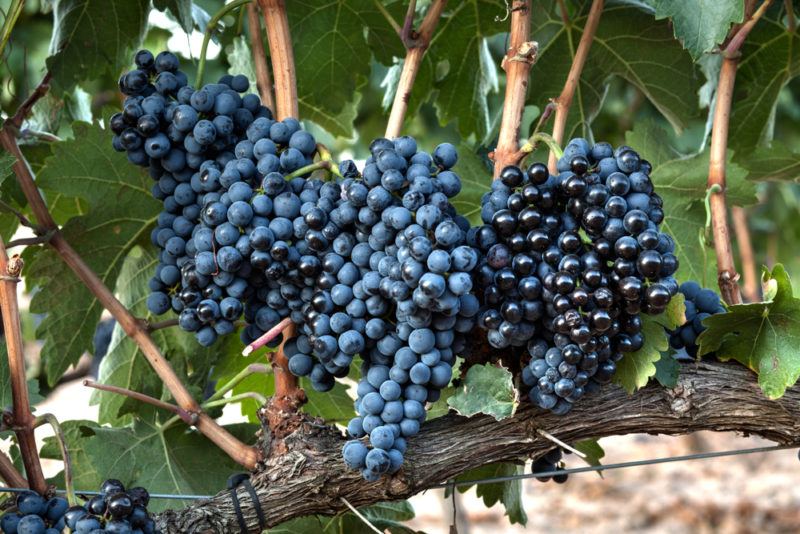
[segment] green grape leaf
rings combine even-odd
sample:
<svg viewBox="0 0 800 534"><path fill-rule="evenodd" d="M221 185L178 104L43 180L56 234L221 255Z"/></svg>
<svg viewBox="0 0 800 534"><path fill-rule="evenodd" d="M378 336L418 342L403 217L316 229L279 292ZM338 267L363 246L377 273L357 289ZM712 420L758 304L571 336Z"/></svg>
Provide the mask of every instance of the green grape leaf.
<svg viewBox="0 0 800 534"><path fill-rule="evenodd" d="M602 16L568 115L565 139L579 136L591 138L590 125L600 108L611 77L618 76L635 86L654 107L665 117L674 128L680 130L698 113L697 92L702 82L690 57L673 38L669 22L655 20L652 16L634 7L614 5L604 8ZM551 98L557 97L562 90L586 20L588 2L584 2L583 7L568 27L564 26L555 1L538 0L534 3L533 38L540 43L539 57L530 74L535 83L535 90L529 92L528 103L542 106Z"/></svg>
<svg viewBox="0 0 800 534"><path fill-rule="evenodd" d="M264 534L306 534L310 532L318 532L322 534L337 534L341 533L354 534L370 534L374 531L352 512L348 512L332 518L323 516L304 516L286 522L264 531ZM394 534L414 534L418 532L402 524L402 522L412 520L415 516L413 508L406 500L397 502L384 502L360 508L359 512L367 518L371 524L383 532L390 532Z"/></svg>
<svg viewBox="0 0 800 534"><path fill-rule="evenodd" d="M0 150L0 186L5 182L5 180L13 175L13 166L16 162L16 158L3 150Z"/></svg>
<svg viewBox="0 0 800 534"><path fill-rule="evenodd" d="M200 8L193 5L192 0L153 0L153 7L160 11L169 11L172 15L179 23L184 32L191 33L194 21L193 15L193 11Z"/></svg>
<svg viewBox="0 0 800 534"><path fill-rule="evenodd" d="M361 80L368 78L370 71L370 62L364 60L364 52L374 47L373 52L380 58L402 53L403 48L399 38L395 35L394 40L388 37L393 31L372 0L335 0L331 1L315 0L298 0L287 3L295 59L299 101L304 108L318 110L315 122L320 121L322 116L338 117L353 98Z"/></svg>
<svg viewBox="0 0 800 534"><path fill-rule="evenodd" d="M655 0L656 19L670 18L672 22L675 36L689 52L694 59L698 59L703 54L710 51L717 45L723 42L733 23L741 23L744 16L744 0Z"/></svg>
<svg viewBox="0 0 800 534"><path fill-rule="evenodd" d="M0 345L0 409L11 408L13 402L10 373L6 342ZM28 392L28 396L31 407L44 400L39 391L39 385L38 381L34 379L27 380Z"/></svg>
<svg viewBox="0 0 800 534"><path fill-rule="evenodd" d="M449 386L441 391L440 398L435 402L428 404L427 413L427 420L431 420L445 415L450 412L450 408L448 404L448 400L454 393L456 389L451 386Z"/></svg>
<svg viewBox="0 0 800 534"><path fill-rule="evenodd" d="M770 147L760 147L746 157L742 158L740 163L749 170L748 180L759 181L800 181L800 154L793 152L783 144L777 141L773 141Z"/></svg>
<svg viewBox="0 0 800 534"><path fill-rule="evenodd" d="M5 206L0 205L0 236L5 240L9 240L16 231L19 226L19 221L17 217L5 208ZM0 187L5 188L4 184L7 179L13 175L13 166L16 160L12 155L4 151L0 150ZM3 201L9 204L15 208L18 208L17 203L12 200L9 195L2 191L0 195Z"/></svg>
<svg viewBox="0 0 800 534"><path fill-rule="evenodd" d="M671 351L662 353L660 359L655 362L656 371L655 378L662 386L670 388L677 386L680 369L680 363L672 355Z"/></svg>
<svg viewBox="0 0 800 534"><path fill-rule="evenodd" d="M402 524L409 521L415 517L414 509L408 501L384 502L359 509L362 514L368 519L370 523L383 532L388 532L400 534L415 534L419 532ZM352 512L342 515L337 532L359 534L370 534L375 532Z"/></svg>
<svg viewBox="0 0 800 534"><path fill-rule="evenodd" d="M113 287L127 254L135 245L148 241L149 231L160 210L160 203L150 195L150 179L145 172L129 163L124 155L114 151L111 145L111 134L95 124L74 123L75 139L55 144L51 156L39 174L37 182L43 189L58 191L67 197L81 197L88 203L90 211L87 215L70 219L62 230L63 236L107 286ZM37 330L37 336L43 340L42 357L49 384L55 384L66 369L77 361L84 351L91 351L94 331L103 307L66 265L50 248L28 248L25 252L27 285L40 287L29 304L31 312L46 314Z"/></svg>
<svg viewBox="0 0 800 534"><path fill-rule="evenodd" d="M334 113L324 106L319 104L310 96L303 93L298 96L299 115L304 119L315 123L332 135L343 137L351 137L353 132L353 122L357 115L357 107L361 97L356 91L349 102L348 100L339 112ZM253 58L247 38L241 36L234 39L228 54L228 61L230 65L228 72L232 74L244 74L251 80L250 92L257 92L255 70ZM358 84L359 89L364 82Z"/></svg>
<svg viewBox="0 0 800 534"><path fill-rule="evenodd" d="M488 414L498 420L504 419L514 414L519 403L518 397L512 381L512 375L507 369L489 364L471 366L463 382L463 386L457 390L455 394L448 399L448 405L461 415L468 417L480 413Z"/></svg>
<svg viewBox="0 0 800 534"><path fill-rule="evenodd" d="M435 102L443 125L456 120L458 130L464 138L474 133L481 139L490 128L490 122L487 96L498 89L497 65L490 52L485 38L508 30L508 23L501 20L507 13L507 5L498 0L463 0L455 4L446 16L442 17L431 41L426 60L427 67L415 84L414 91L423 96L430 91L425 82L432 83L439 92ZM446 64L446 72L440 77L434 75L439 67Z"/></svg>
<svg viewBox="0 0 800 534"><path fill-rule="evenodd" d="M572 444L574 448L583 453L586 457L580 459L591 466L598 466L602 465L601 459L605 456L605 452L601 445L599 444L598 439L585 439ZM602 476L602 471L597 471L598 475Z"/></svg>
<svg viewBox="0 0 800 534"><path fill-rule="evenodd" d="M212 347L206 348L199 345L193 335L176 326L153 331L151 336L186 384L199 395L203 391L212 365L220 354L241 350L241 344L235 334L227 337L234 339L233 348L229 342L218 342ZM157 398L169 398L168 392L137 346L117 324L114 329L108 351L100 364L98 382L144 393ZM117 280L115 292L120 300L135 316L154 321L159 319L150 314L146 305L146 299L150 292L148 284L159 262L153 250L135 247L125 260ZM141 417L153 419L156 412L154 408L116 394L95 390L90 403L100 405L99 423L126 424L130 422L130 414L134 413Z"/></svg>
<svg viewBox="0 0 800 534"><path fill-rule="evenodd" d="M482 498L486 507L491 507L500 502L504 505L508 517L511 523L517 523L524 526L527 522L527 517L522 500L522 480L512 480L504 482L481 484L476 487L476 495ZM524 473L524 466L510 463L495 463L486 465L464 472L456 478L457 483L483 479L518 475ZM471 489L472 485L457 486L459 493L464 493ZM452 493L451 488L446 488L446 497Z"/></svg>
<svg viewBox="0 0 800 534"><path fill-rule="evenodd" d="M246 358L241 355L241 344L238 351L224 351L211 373L211 379L216 382L217 387L224 385L232 379L241 371L252 364L263 364L271 367L267 352L259 351ZM270 374L255 373L242 380L232 391L233 395L250 392L254 392L269 397L274 394L274 376ZM261 407L255 399L247 399L239 402L241 414L253 423L258 423L257 410Z"/></svg>
<svg viewBox="0 0 800 534"><path fill-rule="evenodd" d="M69 90L79 81L98 78L105 74L118 75L119 67L130 63L130 52L140 45L146 31L148 14L150 10L150 0L129 0L121 1L95 0L56 0L53 5L53 31L50 46L50 55L46 62L48 70L52 73L55 84L62 90Z"/></svg>
<svg viewBox="0 0 800 534"><path fill-rule="evenodd" d="M308 402L302 408L302 410L312 416L321 418L328 422L337 422L346 425L348 421L356 415L354 411L353 402L354 399L348 393L351 387L348 383L337 382L332 390L323 393L315 391L311 386L311 381L305 378L300 380L300 385L304 388Z"/></svg>
<svg viewBox="0 0 800 534"><path fill-rule="evenodd" d="M673 237L676 245L675 252L680 264L676 277L681 280L695 279L704 286L709 287L716 278L716 259L713 249L706 247L701 236L705 229L706 218L704 200L706 194L709 163L709 150L693 156L683 156L671 148L667 132L653 123L645 121L635 126L634 130L626 132L626 143L634 148L653 165L651 176L656 192L662 197L665 220L660 228ZM726 196L729 205L745 206L755 202L755 185L746 179L747 170L730 160L733 155L729 153L726 176Z"/></svg>
<svg viewBox="0 0 800 534"><path fill-rule="evenodd" d="M771 272L764 272L764 282L776 286L772 301L729 306L727 313L711 315L702 322L707 328L698 338L698 356L715 353L717 358L724 361L734 359L757 373L759 385L766 396L771 399L781 398L787 387L793 386L800 377L800 353L797 349L800 344L800 299L794 297L790 279L784 267L778 263Z"/></svg>
<svg viewBox="0 0 800 534"><path fill-rule="evenodd" d="M339 113L330 112L324 105L316 104L307 96L298 96L299 113L303 120L308 120L315 123L331 134L340 137L351 137L353 134L353 123L358 114L358 104L361 98L360 93L356 93L354 97L353 101L346 103Z"/></svg>
<svg viewBox="0 0 800 534"><path fill-rule="evenodd" d="M235 462L209 440L195 431L187 431L184 423L180 422L165 430L154 423L137 420L131 425L120 428L103 427L92 421L75 420L62 423L73 465L75 487L97 489L103 481L109 478L119 479L127 486L142 485L153 493L188 494L213 494L223 487L229 475L242 469ZM242 424L225 427L241 439L252 439L257 427L253 425ZM54 438L46 438L41 454L45 458L62 459ZM157 512L172 506L188 506L192 502L153 500L148 507L149 511ZM60 487L63 474L59 474L54 482Z"/></svg>
<svg viewBox="0 0 800 534"><path fill-rule="evenodd" d="M782 22L763 17L748 35L741 49L742 56L738 64L730 121L729 146L741 156L754 150L764 141L770 141L772 137L774 111L781 91L792 79L800 75L800 31L789 33Z"/></svg>
<svg viewBox="0 0 800 534"><path fill-rule="evenodd" d="M481 196L489 190L492 179L492 170L488 162L482 158L468 145L462 144L458 149L459 159L453 170L460 176L462 188L460 193L450 201L459 213L468 219L472 225L482 225L481 214Z"/></svg>
<svg viewBox="0 0 800 534"><path fill-rule="evenodd" d="M34 218L27 204L27 200L17 180L7 178L12 177L11 160L6 174L0 177L0 197L7 203L30 218ZM58 224L63 224L70 217L80 213L80 205L86 203L74 198L72 202L65 202L65 197L55 192L43 190L51 214ZM42 169L45 160L52 155L51 143L32 143L19 145L21 150L34 175ZM10 240L20 223L10 220L10 214L0 209L0 220L4 223L2 236ZM12 157L1 149L0 154Z"/></svg>
<svg viewBox="0 0 800 534"><path fill-rule="evenodd" d="M637 351L625 355L617 364L617 368L614 378L614 382L620 385L630 394L647 384L650 378L656 374L656 368L655 364L662 356L662 352L669 350L668 336L665 330L673 330L685 322L685 307L683 295L679 294L673 297L665 312L656 316L642 315L642 334L644 338L644 345Z"/></svg>

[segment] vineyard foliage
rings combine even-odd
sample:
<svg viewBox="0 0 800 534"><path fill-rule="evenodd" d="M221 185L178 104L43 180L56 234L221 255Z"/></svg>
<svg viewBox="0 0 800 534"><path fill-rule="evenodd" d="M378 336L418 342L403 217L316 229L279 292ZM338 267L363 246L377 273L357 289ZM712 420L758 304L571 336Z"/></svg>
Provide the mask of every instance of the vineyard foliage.
<svg viewBox="0 0 800 534"><path fill-rule="evenodd" d="M135 315L149 320L145 299L157 256L149 236L162 206L150 195L151 177L113 149L107 119L121 104L116 78L130 67L132 52L142 47L177 52L191 81L196 74L200 35L222 2L202 0L28 0L5 52L0 70L0 109L7 120L48 70L53 77L50 93L36 104L20 131L21 147L47 203L65 238ZM717 51L733 25L744 21L744 0L620 0L606 5L567 119L565 139L578 136L635 147L652 165L652 182L664 201L664 230L675 237L679 282L691 279L716 290L717 268L706 203L711 118L721 57ZM731 306L728 315L711 317L698 341L701 353L744 364L759 374L759 383L768 398L779 398L800 376L797 342L800 337L800 275L800 187L800 36L784 2L774 2L743 45L733 100L727 158L727 203L746 210L759 270L764 263L765 302ZM286 2L296 63L299 110L303 125L339 159L366 159L369 140L382 136L406 51L389 19L402 22L407 2L387 0L295 0ZM403 129L429 151L443 141L458 146L462 191L452 204L474 224L480 221L481 198L492 177L490 154L497 142L506 79L501 64L508 38L508 3L501 0L449 1L419 70ZM94 488L111 476L162 493L204 494L218 491L237 466L202 436L168 420L172 414L99 390L90 401L99 407L99 422L75 420L64 424L79 488ZM53 389L82 355L95 352L94 336L104 308L50 248L29 246L22 252L26 290L31 296L29 311L23 318L27 339L41 341L41 363L31 387L35 401ZM531 71L520 138L531 136L549 101L561 93L589 12L589 0L560 1L533 0L531 38L538 42L538 57ZM268 362L263 349L246 360L236 334L206 349L177 327L153 332L157 344L197 399L229 381L249 364ZM506 368L474 366L435 403L430 418L454 410L463 415L487 413L499 419L512 415L523 402ZM644 319L645 345L621 362L614 380L631 394L654 379L666 387L678 379L666 332L682 323L684 301L677 297L664 314ZM116 325L97 381L169 400L169 393L129 338ZM244 9L234 9L214 28L204 78L208 83L230 72L256 79ZM345 381L324 395L307 388L306 414L342 424L353 416L354 382ZM13 156L0 151L0 201L34 219L12 172ZM518 481L480 488L487 506L502 500L512 521L526 522ZM336 519L301 518L273 532L332 531L356 532L365 527L350 514ZM402 522L414 516L407 503L368 507L363 512L381 528L403 531ZM237 407L246 421L228 429L247 443L255 443L258 401L244 396ZM235 386L233 394L253 392L269 397L274 391L273 375L254 374ZM463 474L464 480L518 473L517 465L499 464ZM0 236L8 243L19 229L19 219L5 209L0 214ZM11 403L5 354L0 355L0 401ZM61 457L54 441L41 451L45 457ZM586 444L596 462L602 454L593 443ZM547 153L540 147L531 158L546 162ZM418 2L418 21L431 2ZM165 502L154 501L149 508L158 511ZM0 0L4 13L12 0Z"/></svg>

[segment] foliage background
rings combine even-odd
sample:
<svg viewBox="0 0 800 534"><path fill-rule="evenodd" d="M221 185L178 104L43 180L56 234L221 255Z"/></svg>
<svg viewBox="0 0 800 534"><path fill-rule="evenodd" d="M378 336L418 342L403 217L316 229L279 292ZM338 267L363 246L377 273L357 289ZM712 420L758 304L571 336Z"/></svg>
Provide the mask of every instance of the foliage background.
<svg viewBox="0 0 800 534"><path fill-rule="evenodd" d="M137 47L178 51L191 80L195 74L201 33L222 2L213 0L85 0L28 0L0 63L0 112L9 117L48 69L54 74L53 91L37 104L23 131L23 150L66 237L127 306L145 317L146 281L156 261L147 238L160 206L149 196L149 178L113 151L102 121L121 104L115 82ZM693 278L715 287L714 251L703 237L709 117L720 59L713 51L733 23L741 21L743 1L621 0L607 3L569 118L567 134L632 145L654 164L656 185L667 207L666 229L678 238L681 280ZM737 80L731 124L728 203L746 207L758 262L770 266L782 262L794 274L800 266L800 191L794 181L800 174L800 80L799 34L788 30L786 7L794 3L777 2L747 39ZM299 0L287 2L296 59L301 118L310 130L342 158L364 158L369 140L382 134L404 56L402 44L373 0ZM506 3L501 0L453 0L441 20L416 82L404 130L429 149L445 140L460 146L459 170L466 185L457 207L472 216L491 174L488 156L496 140L505 81L500 65L507 39ZM162 413L104 394L91 397L99 409L98 421L71 422L67 427L74 447L79 486L95 486L103 474L136 481L158 491L202 493L218 490L233 467L205 440L176 426L165 427ZM30 248L25 251L29 314L25 318L27 336L42 346L32 377L45 395L83 355L94 352L93 337L103 310L51 251ZM545 105L561 91L591 2L567 0L569 22L565 26L556 0L534 0L532 37L540 43L540 58L532 70L522 135L530 135ZM198 397L236 374L247 362L240 358L237 338L211 350L199 349L191 337L174 330L159 331L155 339ZM99 380L165 398L166 393L131 341L117 328L99 370ZM253 73L241 9L224 18L211 45L205 80L210 81L227 72ZM311 395L306 410L330 421L345 421L353 410L346 386L339 385L331 395ZM0 153L0 199L26 212L25 202L9 173L10 159ZM271 394L271 379L260 376L245 380L235 391ZM255 402L241 402L241 413L250 421L234 428L241 436L253 436ZM18 230L14 217L0 212L0 235L7 240ZM381 3L395 20L402 20L405 2L387 0ZM631 377L631 389L651 375ZM0 9L6 14L13 0L0 0ZM61 141L46 141L42 133L55 134ZM125 460L105 466L105 457ZM418 12L423 13L429 2L419 1ZM44 453L57 454L51 443ZM191 446L191 458L180 453Z"/></svg>

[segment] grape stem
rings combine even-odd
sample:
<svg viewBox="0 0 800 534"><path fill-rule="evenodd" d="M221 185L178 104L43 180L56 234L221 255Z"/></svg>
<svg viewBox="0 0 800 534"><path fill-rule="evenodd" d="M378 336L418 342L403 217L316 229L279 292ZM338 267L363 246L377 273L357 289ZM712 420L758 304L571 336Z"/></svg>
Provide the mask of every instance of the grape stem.
<svg viewBox="0 0 800 534"><path fill-rule="evenodd" d="M749 33L770 5L772 0L765 0L757 10L739 27L733 29L722 52L723 57L716 92L716 99L712 127L708 178L707 182L710 193L709 206L714 245L717 262L718 283L722 297L728 305L738 304L742 301L738 281L739 277L734 262L727 218L728 214L725 192L726 180L727 147L732 100L741 47ZM717 190L711 191L716 186Z"/></svg>
<svg viewBox="0 0 800 534"><path fill-rule="evenodd" d="M160 321L154 322L150 322L145 319L139 319L145 326L148 332L152 332L163 329L178 326L179 322L178 318L171 318Z"/></svg>
<svg viewBox="0 0 800 534"><path fill-rule="evenodd" d="M208 406L210 402L213 402L223 398L226 393L232 390L245 379L250 376L257 373L266 374L270 373L270 367L264 364L250 364L243 369L230 380L221 387L203 403L204 408Z"/></svg>
<svg viewBox="0 0 800 534"><path fill-rule="evenodd" d="M552 136L559 146L563 143L565 130L570 108L587 58L597 30L604 6L604 0L593 0L591 8L586 22L562 92L553 101L555 108L555 115ZM551 151L548 163L549 170L554 175L557 171L556 167L557 159L556 154ZM566 12L562 6L562 16L566 17ZM568 27L566 31L571 31Z"/></svg>
<svg viewBox="0 0 800 534"><path fill-rule="evenodd" d="M705 213L706 215L705 228L706 234L711 230L712 222L712 213L710 204L711 194L722 192L722 188L719 184L715 184L708 188L704 199Z"/></svg>
<svg viewBox="0 0 800 534"><path fill-rule="evenodd" d="M17 286L23 265L22 259L17 255L9 259L4 243L0 237L0 305L7 351L12 397L11 425L15 431L30 488L40 494L44 494L48 487L43 474L33 431L34 417L31 412L26 373L17 294Z"/></svg>
<svg viewBox="0 0 800 534"><path fill-rule="evenodd" d="M248 356L256 350L266 345L272 341L291 326L292 322L290 317L286 317L258 338L245 347L242 351L242 356Z"/></svg>
<svg viewBox="0 0 800 534"><path fill-rule="evenodd" d="M402 29L395 19L392 16L385 7L380 0L373 0L374 5L379 12L383 15L387 22L394 30L398 35L398 36L402 36Z"/></svg>
<svg viewBox="0 0 800 534"><path fill-rule="evenodd" d="M51 234L47 234L42 236L38 236L27 238L21 238L10 241L6 246L7 250L8 249L21 246L27 246L40 245L48 243L51 237Z"/></svg>
<svg viewBox="0 0 800 534"><path fill-rule="evenodd" d="M32 129L28 128L22 128L19 133L19 138L23 140L27 140L32 139L49 143L63 141L60 137L51 133Z"/></svg>
<svg viewBox="0 0 800 534"><path fill-rule="evenodd" d="M290 30L286 11L285 0L258 0L263 15L272 64L272 69L275 85L275 113L278 120L299 116L295 64L293 54Z"/></svg>
<svg viewBox="0 0 800 534"><path fill-rule="evenodd" d="M37 234L43 231L35 225L21 212L6 202L0 199L0 211L4 211L13 214L19 221L21 225L32 229ZM8 249L12 246L11 242L7 246Z"/></svg>
<svg viewBox="0 0 800 534"><path fill-rule="evenodd" d="M194 424L197 416L175 405L139 392L134 391L121 387L103 384L88 379L83 381L84 386L128 397L143 403L149 404L158 408L167 410L179 416L182 420L188 424Z"/></svg>
<svg viewBox="0 0 800 534"><path fill-rule="evenodd" d="M52 428L54 435L59 447L63 462L65 491L68 502L70 506L78 505L78 501L75 494L73 472L71 458L64 431L55 415L49 413L45 413L36 417L34 421L34 428L47 424Z"/></svg>
<svg viewBox="0 0 800 534"><path fill-rule="evenodd" d="M494 164L494 178L497 179L505 166L518 164L524 154L519 148L520 126L524 109L530 70L535 62L538 54L538 43L529 40L530 34L531 4L530 0L514 0L511 9L511 15L509 47L502 61L502 67L506 72L506 85L501 122L498 137L498 142L493 154Z"/></svg>
<svg viewBox="0 0 800 534"><path fill-rule="evenodd" d="M30 113L34 105L48 92L52 78L52 74L48 71L34 90L20 106L14 115L3 124L3 129L9 128L18 131L21 127L25 119Z"/></svg>
<svg viewBox="0 0 800 534"><path fill-rule="evenodd" d="M413 26L416 13L416 0L410 0L402 28L400 30L400 38L406 48L411 47L411 41L413 38Z"/></svg>
<svg viewBox="0 0 800 534"><path fill-rule="evenodd" d="M553 154L560 159L563 155L563 150L559 144L551 135L543 132L538 132L533 134L529 140L521 147L520 151L524 154L523 158L536 150L539 142L545 143Z"/></svg>
<svg viewBox="0 0 800 534"><path fill-rule="evenodd" d="M275 110L275 103L272 91L272 83L271 76L267 62L258 10L258 6L252 2L246 5L250 43L254 62L257 85L261 99L263 104L271 110Z"/></svg>
<svg viewBox="0 0 800 534"><path fill-rule="evenodd" d="M29 487L27 481L19 472L16 468L13 462L6 453L0 451L0 478L8 485L14 487L26 488Z"/></svg>
<svg viewBox="0 0 800 534"><path fill-rule="evenodd" d="M256 392L246 392L228 397L204 402L202 406L206 409L214 407L223 406L227 404L234 403L249 399L255 400L261 406L265 405L268 401L268 399L262 395Z"/></svg>
<svg viewBox="0 0 800 534"><path fill-rule="evenodd" d="M418 30L412 28L416 2L411 0L403 27L400 31L400 37L407 51L403 64L399 81L396 90L385 133L385 138L395 138L400 135L410 99L414 83L426 51L430 44L436 27L443 11L447 4L447 0L433 0L430 5Z"/></svg>
<svg viewBox="0 0 800 534"><path fill-rule="evenodd" d="M197 69L195 84L195 88L199 89L202 85L205 67L208 45L212 36L223 17L224 17L233 10L246 4L253 0L234 0L226 4L211 17L205 29Z"/></svg>
<svg viewBox="0 0 800 534"><path fill-rule="evenodd" d="M0 130L0 145L17 160L13 166L14 173L39 226L45 231L54 233L48 243L102 305L108 310L128 336L134 341L180 407L187 412L198 413L195 427L238 463L249 469L254 468L260 456L259 450L241 442L200 409L197 403L148 333L146 329L116 297L63 237L36 185L34 175L16 140L15 134L17 130L10 119ZM45 92L50 79L47 74L41 84L25 102L16 115L21 123L26 113Z"/></svg>
<svg viewBox="0 0 800 534"><path fill-rule="evenodd" d="M333 160L331 153L325 145L318 143L316 147L318 153L321 161L326 161L330 162L328 170L334 175L340 178L344 178L340 171L338 166Z"/></svg>
<svg viewBox="0 0 800 534"><path fill-rule="evenodd" d="M0 58L2 58L6 46L10 38L11 33L24 6L25 0L12 0L10 6L8 7L6 16L1 29L0 30Z"/></svg>
<svg viewBox="0 0 800 534"><path fill-rule="evenodd" d="M305 392L298 385L298 379L288 369L288 359L285 353L285 343L295 335L295 325L290 321L289 326L283 331L283 340L277 351L271 353L271 361L274 374L275 392L266 407L263 414L271 431L275 437L281 438L294 429L302 420L298 413L301 405L306 402Z"/></svg>
<svg viewBox="0 0 800 534"><path fill-rule="evenodd" d="M784 0L786 10L787 24L789 33L793 34L796 30L796 20L794 12L792 0Z"/></svg>
<svg viewBox="0 0 800 534"><path fill-rule="evenodd" d="M732 218L734 225L734 229L738 245L743 273L744 286L743 287L743 294L746 300L750 302L757 302L761 300L760 293L760 283L757 272L755 256L748 226L747 219L747 214L744 208L737 206L732 206Z"/></svg>

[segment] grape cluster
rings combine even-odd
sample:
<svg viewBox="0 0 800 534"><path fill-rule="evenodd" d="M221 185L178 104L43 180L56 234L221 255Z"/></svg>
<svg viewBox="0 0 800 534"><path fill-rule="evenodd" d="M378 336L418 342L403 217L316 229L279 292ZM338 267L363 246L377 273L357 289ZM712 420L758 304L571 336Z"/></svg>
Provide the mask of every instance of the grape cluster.
<svg viewBox="0 0 800 534"><path fill-rule="evenodd" d="M719 313L725 313L726 310L717 294L712 289L702 288L696 281L688 281L681 284L679 290L685 299L685 323L670 333L670 346L676 350L685 349L687 354L693 358L697 357L698 347L696 343L697 338L706 328L701 322L709 316Z"/></svg>
<svg viewBox="0 0 800 534"><path fill-rule="evenodd" d="M458 215L448 200L461 191L460 179L451 169L458 159L454 146L442 143L431 154L419 151L413 137L401 137L394 140L377 139L370 144L371 155L360 175L350 161L341 164L340 198L326 216L331 250L321 258L325 275L304 315L303 332L287 349L291 372L332 386L334 377L346 374L355 354L362 356L361 374L355 406L358 416L350 421L347 431L353 439L343 449L344 462L351 468L360 470L366 480L376 480L383 474L396 472L402 464L407 438L417 434L426 416L425 403L437 400L441 389L449 384L456 355L465 348L463 334L473 328L479 304L472 292L471 272L478 261L478 251L465 244L470 223Z"/></svg>
<svg viewBox="0 0 800 534"><path fill-rule="evenodd" d="M148 514L147 507L150 497L148 491L142 487L134 487L126 490L124 486L118 479L108 479L100 486L98 495L91 498L82 506L74 506L69 508L64 516L66 525L72 532L81 533L93 533L104 532L110 534L124 534L133 533L152 534L157 532L154 521Z"/></svg>
<svg viewBox="0 0 800 534"><path fill-rule="evenodd" d="M5 534L53 534L60 533L66 525L64 516L69 506L67 500L61 497L54 497L49 500L32 491L27 491L17 495L14 509L8 511L0 517L0 530Z"/></svg>
<svg viewBox="0 0 800 534"><path fill-rule="evenodd" d="M242 331L242 339L248 343L301 307L300 293L306 287L305 297L310 299L310 271L315 269L305 264L299 247L290 246L296 232L293 224L307 195L316 197L323 182L293 178L292 173L311 163L317 147L313 136L302 130L297 119L273 120L271 110L261 105L258 95L239 95L250 87L247 77L226 75L218 82L196 90L189 86L174 54L163 52L155 57L144 49L135 55L136 68L120 78L120 90L127 95L122 111L110 119L114 148L126 151L131 162L148 168L155 182L151 193L164 204L150 239L161 251L147 304L150 311L158 316L172 310L179 314L179 327L195 333L199 344L209 346L220 336L235 331L235 322L243 315L249 326Z"/></svg>
<svg viewBox="0 0 800 534"><path fill-rule="evenodd" d="M161 252L147 303L151 313L177 312L179 327L192 332L204 347L234 330L243 316L242 342L250 343L288 317L297 326L296 334L283 345L290 373L309 378L314 390L327 391L348 374L356 355L361 357L358 394L343 453L345 463L371 481L401 468L407 438L416 435L426 416L426 403L436 401L451 379L456 356L467 352L465 336L477 324L487 331L489 345L519 359L532 402L561 415L588 391L610 381L622 356L643 346L640 313L660 314L678 290L673 240L658 229L664 217L661 200L649 179L650 165L629 147L571 140L553 176L543 164L505 168L481 201L482 226L472 228L450 202L461 190L461 179L452 169L459 158L453 145L442 143L431 153L420 151L413 137L374 140L362 172L349 160L336 167L295 118L275 121L256 95L240 95L250 86L245 76L228 76L196 90L189 86L176 57L167 51L154 57L144 49L134 56L137 68L121 76L120 88L127 97L122 111L110 119L114 147L127 153L131 163L148 167L154 180L153 195L164 204L151 238ZM332 179L323 181L313 171L326 169Z"/></svg>
<svg viewBox="0 0 800 534"><path fill-rule="evenodd" d="M672 238L658 230L664 216L661 199L654 191L649 176L651 166L627 145L614 149L607 143L589 144L585 139L573 139L558 162L559 175L551 175L544 164L534 163L525 172L514 166L506 167L482 200L482 218L485 224L474 232L475 242L485 255L475 276L485 304L477 323L487 330L488 341L494 348L526 347L530 360L522 374L523 382L531 387L530 398L536 405L559 414L566 413L585 392L610 381L623 354L637 351L643 344L640 313L661 314L679 287L672 276L678 267Z"/></svg>
<svg viewBox="0 0 800 534"><path fill-rule="evenodd" d="M569 451L564 451L559 447L557 447L547 452L547 453L533 462L531 468L531 473L533 474L549 472L562 471L565 469L562 461L563 453ZM564 473L561 473L549 476L534 477L541 482L547 482L551 480L559 484L565 483L568 479L568 474Z"/></svg>
<svg viewBox="0 0 800 534"><path fill-rule="evenodd" d="M78 505L69 507L66 499L57 496L47 500L34 492L26 492L19 495L16 502L16 511L9 511L0 518L0 528L4 534L59 534L66 528L67 532L101 534L153 534L158 532L146 508L149 502L149 493L143 487L137 487L126 490L120 481L112 479L105 481L100 488L100 494L90 499L82 506Z"/></svg>

